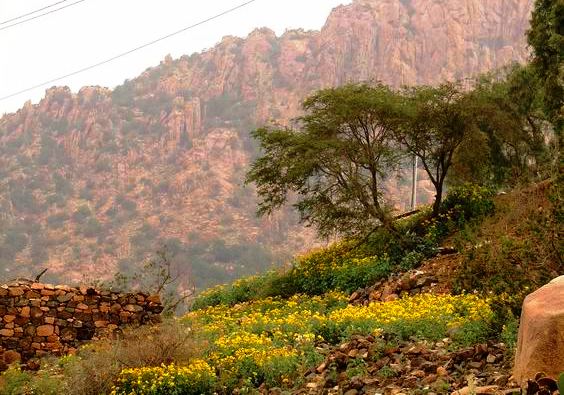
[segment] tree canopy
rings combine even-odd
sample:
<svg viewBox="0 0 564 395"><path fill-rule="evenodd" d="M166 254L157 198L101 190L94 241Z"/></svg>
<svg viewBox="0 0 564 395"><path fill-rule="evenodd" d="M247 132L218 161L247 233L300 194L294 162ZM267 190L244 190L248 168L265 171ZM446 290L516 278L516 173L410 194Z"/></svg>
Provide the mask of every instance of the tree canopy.
<svg viewBox="0 0 564 395"><path fill-rule="evenodd" d="M527 34L528 43L532 47L533 55L531 64L538 78L543 91L543 101L545 110L557 133L561 134L564 128L564 0L536 0L530 23L530 28Z"/></svg>
<svg viewBox="0 0 564 395"><path fill-rule="evenodd" d="M546 119L540 108L540 95L527 87L535 77L530 68L517 67L480 77L471 89L456 83L444 83L438 86L420 86L395 90L384 85L352 84L319 91L304 101L305 115L297 119L293 127L268 126L251 133L259 143L263 154L251 165L246 181L256 183L259 200L259 215L268 214L286 203L290 195L297 195L296 207L303 221L315 227L323 237L332 234L362 235L381 225L395 231L383 182L395 176L408 157L417 156L435 189L432 216L439 216L446 182L455 168L457 179L485 184L513 183L539 173L540 166L546 159Z"/></svg>
<svg viewBox="0 0 564 395"><path fill-rule="evenodd" d="M436 193L433 208L433 216L438 215L443 194L444 184L448 173L453 163L455 153L464 141L478 129L475 120L474 108L468 95L464 93L457 84L446 83L437 87L423 86L410 88L406 88L403 93L404 99L404 111L402 115L401 125L396 136L401 144L412 154L419 158L435 189Z"/></svg>
<svg viewBox="0 0 564 395"><path fill-rule="evenodd" d="M390 226L389 208L383 198L383 179L399 166L402 153L392 137L396 126L400 104L399 97L389 88L381 84L374 86L353 84L337 88L321 90L304 101L305 116L298 119L296 128L260 128L253 133L263 151L263 155L255 161L247 175L247 182L256 182L259 198L259 214L269 213L286 202L290 192L297 193L298 199L295 205L305 222L316 227L321 235L329 235L333 233L360 234L379 224Z"/></svg>

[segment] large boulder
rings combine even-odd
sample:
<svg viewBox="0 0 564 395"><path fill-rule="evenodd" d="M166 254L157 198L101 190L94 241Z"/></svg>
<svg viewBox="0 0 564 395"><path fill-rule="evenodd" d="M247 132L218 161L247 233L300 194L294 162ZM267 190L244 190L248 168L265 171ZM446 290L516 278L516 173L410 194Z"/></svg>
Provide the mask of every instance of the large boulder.
<svg viewBox="0 0 564 395"><path fill-rule="evenodd" d="M554 378L564 371L564 276L560 276L541 288L530 294L524 299L519 331L515 364L513 374L516 381L521 384L525 384L526 380L534 377L536 373L543 372Z"/></svg>

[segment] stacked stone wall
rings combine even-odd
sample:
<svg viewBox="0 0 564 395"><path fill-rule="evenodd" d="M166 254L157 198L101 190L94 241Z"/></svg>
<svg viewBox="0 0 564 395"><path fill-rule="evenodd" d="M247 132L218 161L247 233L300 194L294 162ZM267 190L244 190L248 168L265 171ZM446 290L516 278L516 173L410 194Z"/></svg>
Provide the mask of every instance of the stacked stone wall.
<svg viewBox="0 0 564 395"><path fill-rule="evenodd" d="M162 308L159 296L140 293L122 293L99 290L89 287L81 287L75 288L63 285L54 285L28 281L16 281L0 286L0 368L16 360L31 361L48 353L59 355L73 352L81 342L107 336L127 325L138 325L159 321Z"/></svg>

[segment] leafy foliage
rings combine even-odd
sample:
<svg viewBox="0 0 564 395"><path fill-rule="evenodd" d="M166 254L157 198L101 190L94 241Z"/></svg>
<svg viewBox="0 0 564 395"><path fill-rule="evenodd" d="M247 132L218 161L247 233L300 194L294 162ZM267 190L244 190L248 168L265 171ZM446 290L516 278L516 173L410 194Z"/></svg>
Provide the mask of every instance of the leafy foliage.
<svg viewBox="0 0 564 395"><path fill-rule="evenodd" d="M422 164L434 187L436 192L432 215L437 217L441 204L445 180L453 163L454 157L462 143L472 134L476 132L475 114L470 102L470 96L464 93L459 85L446 83L436 87L430 87L424 86L411 88L407 88L404 93L405 99L405 108L402 118L403 123L397 135L398 139L407 149L411 153L421 159Z"/></svg>
<svg viewBox="0 0 564 395"><path fill-rule="evenodd" d="M315 226L321 235L329 235L334 233L355 234L365 233L378 224L391 225L386 205L382 198L383 192L382 183L386 174L399 165L400 155L392 140L392 128L397 116L398 99L391 89L383 85L347 85L342 87L322 90L309 97L303 104L307 114L299 119L299 130L262 128L252 132L263 150L263 156L256 160L247 175L247 182L256 182L259 198L259 214L267 214L285 204L289 192L296 192L300 198L294 205L300 213L302 221Z"/></svg>
<svg viewBox="0 0 564 395"><path fill-rule="evenodd" d="M543 89L543 97L544 109L551 120L557 133L562 133L564 126L564 112L563 108L564 88L564 3L560 0L536 0L531 19L531 25L527 35L528 41L534 52L531 64Z"/></svg>
<svg viewBox="0 0 564 395"><path fill-rule="evenodd" d="M513 185L547 176L547 164L551 163L547 142L552 142L552 134L542 109L542 99L536 76L530 66L514 66L481 76L476 82L476 86L472 93L473 101L479 110L475 112L483 143L474 139L463 147L464 152L457 160L457 170L471 169L471 174L468 180L497 185Z"/></svg>

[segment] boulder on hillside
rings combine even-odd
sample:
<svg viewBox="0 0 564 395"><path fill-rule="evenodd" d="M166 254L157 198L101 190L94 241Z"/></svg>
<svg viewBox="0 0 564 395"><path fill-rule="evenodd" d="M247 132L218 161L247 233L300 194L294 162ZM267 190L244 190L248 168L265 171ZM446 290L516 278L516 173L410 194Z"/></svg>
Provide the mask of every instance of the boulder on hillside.
<svg viewBox="0 0 564 395"><path fill-rule="evenodd" d="M536 373L543 372L548 376L555 378L564 370L564 276L560 276L526 297L523 306L518 337L517 350L513 374L516 382L524 385L527 379L534 377Z"/></svg>

